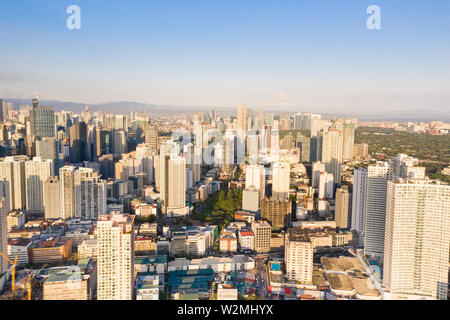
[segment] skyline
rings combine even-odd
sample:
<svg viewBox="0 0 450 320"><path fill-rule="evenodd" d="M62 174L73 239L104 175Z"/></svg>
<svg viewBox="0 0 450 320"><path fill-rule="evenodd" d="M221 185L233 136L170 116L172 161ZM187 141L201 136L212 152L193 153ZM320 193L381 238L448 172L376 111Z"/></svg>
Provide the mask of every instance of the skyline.
<svg viewBox="0 0 450 320"><path fill-rule="evenodd" d="M113 101L135 101L148 104L208 107L234 107L241 104L261 109L280 108L287 111L310 110L317 112L341 112L428 109L441 112L448 110L450 102L450 64L448 60L450 45L446 39L450 30L450 4L446 1L398 1L395 5L386 1L330 1L325 4L293 1L246 3L231 1L225 3L165 1L117 3L78 1L37 1L22 3L3 1L0 5L0 38L3 44L0 59L9 63L0 65L0 95L5 99L30 98L37 90L45 100L82 101L88 105ZM373 4L380 5L382 29L369 31L366 26L366 8ZM66 25L66 9L71 3L81 7L81 30L67 30Z"/></svg>

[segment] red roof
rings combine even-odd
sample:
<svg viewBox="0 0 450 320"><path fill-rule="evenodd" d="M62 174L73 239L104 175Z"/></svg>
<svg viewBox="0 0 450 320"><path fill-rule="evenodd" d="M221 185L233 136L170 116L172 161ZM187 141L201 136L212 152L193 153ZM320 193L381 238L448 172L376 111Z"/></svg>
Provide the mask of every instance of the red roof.
<svg viewBox="0 0 450 320"><path fill-rule="evenodd" d="M240 234L245 237L246 236L254 236L254 233L251 231L241 231Z"/></svg>

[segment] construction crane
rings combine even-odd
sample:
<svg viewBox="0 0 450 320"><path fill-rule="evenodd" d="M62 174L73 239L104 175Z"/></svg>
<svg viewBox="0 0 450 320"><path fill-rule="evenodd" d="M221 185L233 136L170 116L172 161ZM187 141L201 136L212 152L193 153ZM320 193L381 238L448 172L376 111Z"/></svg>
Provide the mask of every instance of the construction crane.
<svg viewBox="0 0 450 320"><path fill-rule="evenodd" d="M12 282L11 289L14 294L15 290L15 271L17 263L18 257L18 255L15 256L15 258L14 262L9 259L5 254L0 251L1 256L8 261L11 265L11 278Z"/></svg>
<svg viewBox="0 0 450 320"><path fill-rule="evenodd" d="M31 287L32 281L43 269L47 267L47 264L46 264L38 271L33 274L33 276L32 277L29 273L21 282L22 285L25 281L26 282L27 298L27 300L31 300Z"/></svg>

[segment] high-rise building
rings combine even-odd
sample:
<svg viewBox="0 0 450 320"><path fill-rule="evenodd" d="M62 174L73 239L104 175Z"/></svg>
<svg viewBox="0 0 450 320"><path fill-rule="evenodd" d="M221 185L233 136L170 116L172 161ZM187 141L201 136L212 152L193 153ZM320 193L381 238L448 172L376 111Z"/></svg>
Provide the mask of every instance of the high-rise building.
<svg viewBox="0 0 450 320"><path fill-rule="evenodd" d="M353 158L354 141L355 135L355 125L352 123L344 123L343 128L343 160L352 160Z"/></svg>
<svg viewBox="0 0 450 320"><path fill-rule="evenodd" d="M155 152L159 149L159 137L158 128L155 126L152 126L148 127L145 133L145 143L149 145Z"/></svg>
<svg viewBox="0 0 450 320"><path fill-rule="evenodd" d="M30 114L31 136L41 137L55 137L55 124L54 107L43 107L34 105L30 110Z"/></svg>
<svg viewBox="0 0 450 320"><path fill-rule="evenodd" d="M72 163L78 163L89 160L88 144L87 135L87 125L83 122L78 122L70 127L70 158Z"/></svg>
<svg viewBox="0 0 450 320"><path fill-rule="evenodd" d="M247 127L247 110L245 106L246 105L240 105L238 108L237 117L237 121L238 125L237 129L242 131L242 132L246 133Z"/></svg>
<svg viewBox="0 0 450 320"><path fill-rule="evenodd" d="M43 187L43 195L44 215L45 219L59 219L61 216L60 192L60 186L59 182L58 177L50 177L44 182Z"/></svg>
<svg viewBox="0 0 450 320"><path fill-rule="evenodd" d="M272 173L272 196L274 199L283 200L289 198L290 180L290 167L289 163L284 163L278 162L273 164Z"/></svg>
<svg viewBox="0 0 450 320"><path fill-rule="evenodd" d="M6 206L5 204L6 210L8 212L10 212L10 204L11 204L10 200L10 196L9 181L5 178L0 178L0 198L4 198L6 202Z"/></svg>
<svg viewBox="0 0 450 320"><path fill-rule="evenodd" d="M59 141L54 138L47 137L41 138L36 140L36 157L39 157L45 160L53 160L53 171L58 172L60 167L63 165L63 160L62 162L60 158L59 145Z"/></svg>
<svg viewBox="0 0 450 320"><path fill-rule="evenodd" d="M29 158L25 156L10 156L12 157L7 157L2 161L0 161L0 178L4 178L9 184L9 202L10 200L9 206L10 210L20 210L25 209L26 205L26 192L25 169L25 163Z"/></svg>
<svg viewBox="0 0 450 320"><path fill-rule="evenodd" d="M29 213L37 215L44 215L44 183L49 177L54 176L53 165L53 160L45 160L39 157L35 157L32 161L25 161L25 171L26 193L26 208Z"/></svg>
<svg viewBox="0 0 450 320"><path fill-rule="evenodd" d="M266 198L261 200L261 218L266 220L271 223L272 231L278 231L285 228L289 228L291 221L291 200L287 199Z"/></svg>
<svg viewBox="0 0 450 320"><path fill-rule="evenodd" d="M346 229L350 228L351 221L352 203L352 195L347 186L342 187L337 189L336 192L335 215L335 219L337 227L342 229Z"/></svg>
<svg viewBox="0 0 450 320"><path fill-rule="evenodd" d="M106 214L107 210L106 199L106 182L100 178L99 173L90 168L80 168L74 172L75 203L75 217L81 219L95 219L101 215Z"/></svg>
<svg viewBox="0 0 450 320"><path fill-rule="evenodd" d="M255 212L255 213L259 211L260 205L260 190L255 188L256 187L252 186L251 187L244 189L243 193L242 202L242 210L246 211Z"/></svg>
<svg viewBox="0 0 450 320"><path fill-rule="evenodd" d="M319 187L320 179L320 174L321 172L325 172L325 164L324 164L320 162L314 162L312 166L312 177L311 181L312 185L313 188L317 188Z"/></svg>
<svg viewBox="0 0 450 320"><path fill-rule="evenodd" d="M98 245L97 254L97 296L98 300L132 300L134 296L134 216L123 214L107 214L99 217L97 224L97 241Z"/></svg>
<svg viewBox="0 0 450 320"><path fill-rule="evenodd" d="M305 232L300 228L290 228L285 235L285 258L286 276L288 280L297 281L303 284L312 284L313 266L313 245Z"/></svg>
<svg viewBox="0 0 450 320"><path fill-rule="evenodd" d="M369 166L367 172L366 210L364 239L364 252L368 255L382 257L384 249L385 223L386 219L386 200L387 184L389 177L389 167L387 162L379 162L375 165Z"/></svg>
<svg viewBox="0 0 450 320"><path fill-rule="evenodd" d="M367 177L368 177L366 168L361 168L354 171L353 180L352 205L352 213L351 230L356 231L358 235L358 241L360 245L364 245L364 231L365 227L366 207L367 183Z"/></svg>
<svg viewBox="0 0 450 320"><path fill-rule="evenodd" d="M325 164L327 173L333 173L335 183L340 183L341 179L342 149L343 151L343 140L342 131L334 129L324 129L320 140L321 152L321 162Z"/></svg>
<svg viewBox="0 0 450 320"><path fill-rule="evenodd" d="M75 182L74 175L77 167L71 166L65 166L60 169L59 173L60 199L60 206L61 204L60 214L62 219L76 218L75 209Z"/></svg>
<svg viewBox="0 0 450 320"><path fill-rule="evenodd" d="M113 140L112 133L111 129L110 129L106 127L97 127L95 130L95 139L94 154L96 158L98 158L106 154L112 154L113 150Z"/></svg>
<svg viewBox="0 0 450 320"><path fill-rule="evenodd" d="M420 299L425 298L447 300L448 284L448 271L450 232L450 186L434 181L400 179L396 181L389 181L387 189L386 222L386 229L384 247L383 282L390 299Z"/></svg>
<svg viewBox="0 0 450 320"><path fill-rule="evenodd" d="M4 112L3 113L4 108L3 101L4 100L0 99L0 121L1 123L5 121L6 120L3 114Z"/></svg>
<svg viewBox="0 0 450 320"><path fill-rule="evenodd" d="M311 162L311 138L298 134L296 138L296 145L299 149L300 147L301 156L300 161L308 163Z"/></svg>
<svg viewBox="0 0 450 320"><path fill-rule="evenodd" d="M0 198L0 251L4 256L8 256L8 241L7 215L8 213L6 209L6 202L5 198ZM7 270L8 264L4 257L1 257L0 262L0 274L3 275Z"/></svg>
<svg viewBox="0 0 450 320"><path fill-rule="evenodd" d="M255 236L255 251L258 253L266 253L270 251L271 230L271 226L268 222L264 221L254 221L251 225L251 229Z"/></svg>
<svg viewBox="0 0 450 320"><path fill-rule="evenodd" d="M113 130L113 152L117 154L127 153L127 140L126 131L122 130Z"/></svg>

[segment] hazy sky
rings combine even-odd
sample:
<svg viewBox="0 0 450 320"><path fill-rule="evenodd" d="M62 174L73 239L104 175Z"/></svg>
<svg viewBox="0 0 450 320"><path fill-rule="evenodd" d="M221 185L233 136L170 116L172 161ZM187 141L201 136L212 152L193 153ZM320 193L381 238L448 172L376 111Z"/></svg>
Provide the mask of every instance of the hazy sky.
<svg viewBox="0 0 450 320"><path fill-rule="evenodd" d="M271 0L163 0L157 1L129 0L125 1L99 0L0 0L0 98L30 98L39 90L41 98L90 103L126 100L158 104L230 107L243 103L250 107L282 107L286 109L321 111L350 111L428 108L441 111L450 110L450 0L308 0ZM371 3L381 7L381 30L369 31L366 26L367 8ZM81 9L81 30L68 30L66 7L76 3Z"/></svg>

